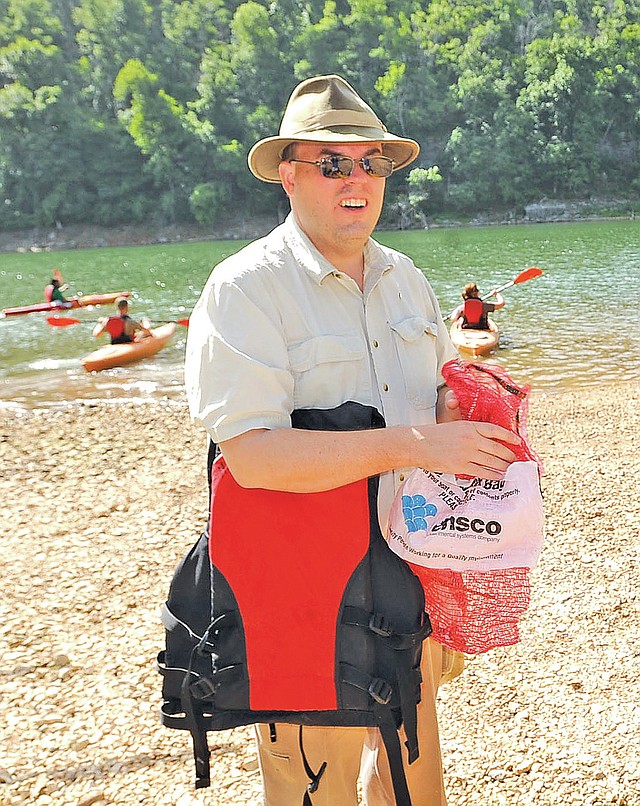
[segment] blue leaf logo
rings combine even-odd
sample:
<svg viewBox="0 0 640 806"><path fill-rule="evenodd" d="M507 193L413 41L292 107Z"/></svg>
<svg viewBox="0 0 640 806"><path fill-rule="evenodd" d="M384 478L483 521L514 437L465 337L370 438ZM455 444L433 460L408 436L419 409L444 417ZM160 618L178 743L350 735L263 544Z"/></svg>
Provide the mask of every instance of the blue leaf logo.
<svg viewBox="0 0 640 806"><path fill-rule="evenodd" d="M403 515L409 533L420 531L425 531L428 527L426 518L435 516L437 513L437 508L434 504L428 503L423 495L418 494L413 496L403 495L402 500Z"/></svg>

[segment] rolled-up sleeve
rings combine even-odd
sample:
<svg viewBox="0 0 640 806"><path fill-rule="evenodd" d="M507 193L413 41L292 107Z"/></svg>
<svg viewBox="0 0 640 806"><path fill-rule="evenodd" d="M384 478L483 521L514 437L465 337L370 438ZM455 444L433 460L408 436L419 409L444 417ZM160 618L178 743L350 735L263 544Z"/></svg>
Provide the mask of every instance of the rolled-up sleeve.
<svg viewBox="0 0 640 806"><path fill-rule="evenodd" d="M221 442L253 429L289 427L293 396L293 381L288 365L287 349L277 314L271 311L268 296L259 298L259 289L248 290L233 281L225 281L225 272L215 269L190 317L185 362L185 387L192 419L203 426L216 442Z"/></svg>

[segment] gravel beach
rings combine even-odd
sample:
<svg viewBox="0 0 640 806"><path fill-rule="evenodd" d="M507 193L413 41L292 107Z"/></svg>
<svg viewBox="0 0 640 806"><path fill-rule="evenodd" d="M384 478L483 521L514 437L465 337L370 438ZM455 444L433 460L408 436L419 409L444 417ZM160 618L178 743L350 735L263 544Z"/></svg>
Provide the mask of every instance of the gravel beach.
<svg viewBox="0 0 640 806"><path fill-rule="evenodd" d="M210 735L214 787L194 791L190 737L159 724L160 680L154 661L165 637L158 617L175 565L200 533L206 518L205 436L190 423L183 403L79 404L58 410L0 409L0 497L4 504L3 571L0 629L0 691L4 713L0 726L0 805L7 806L134 804L189 806L259 806L259 774L249 728ZM562 804L640 806L640 516L638 474L640 450L640 391L619 385L574 392L534 393L527 430L545 465L546 542L539 568L534 572L532 604L522 623L522 641L517 646L467 658L465 673L441 689L439 708L449 806L558 806Z"/></svg>

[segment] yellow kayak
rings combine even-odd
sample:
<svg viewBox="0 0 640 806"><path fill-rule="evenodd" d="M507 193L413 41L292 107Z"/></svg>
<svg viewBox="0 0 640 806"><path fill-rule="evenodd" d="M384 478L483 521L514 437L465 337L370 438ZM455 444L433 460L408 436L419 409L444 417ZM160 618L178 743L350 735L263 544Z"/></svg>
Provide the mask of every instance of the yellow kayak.
<svg viewBox="0 0 640 806"><path fill-rule="evenodd" d="M131 343L124 344L106 345L97 349L83 358L82 363L87 372L98 371L112 368L128 364L156 354L167 344L175 333L176 323L171 322L151 330L153 336L140 339Z"/></svg>
<svg viewBox="0 0 640 806"><path fill-rule="evenodd" d="M475 356L488 354L498 346L499 338L500 334L497 325L490 319L488 319L490 330L483 330L471 328L462 328L460 325L462 320L458 320L452 324L450 331L451 338L455 346L460 353L470 354Z"/></svg>

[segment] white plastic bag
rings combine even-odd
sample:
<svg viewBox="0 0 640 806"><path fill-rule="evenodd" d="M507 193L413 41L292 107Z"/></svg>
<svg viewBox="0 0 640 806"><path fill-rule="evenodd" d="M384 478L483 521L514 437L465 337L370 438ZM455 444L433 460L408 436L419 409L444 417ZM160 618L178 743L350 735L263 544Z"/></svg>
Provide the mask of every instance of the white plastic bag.
<svg viewBox="0 0 640 806"><path fill-rule="evenodd" d="M413 471L408 477L394 499L389 521L388 542L393 551L408 562L422 567L460 571L486 571L511 568L534 568L538 561L544 537L544 517L537 465L534 461L512 462L502 480L459 479L452 475L436 474L420 469Z"/></svg>

